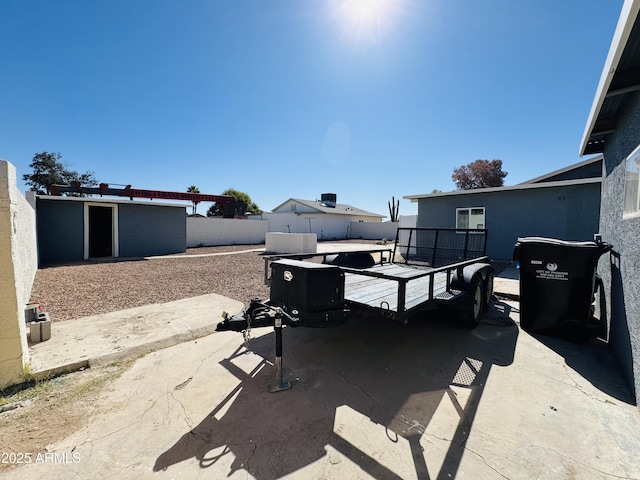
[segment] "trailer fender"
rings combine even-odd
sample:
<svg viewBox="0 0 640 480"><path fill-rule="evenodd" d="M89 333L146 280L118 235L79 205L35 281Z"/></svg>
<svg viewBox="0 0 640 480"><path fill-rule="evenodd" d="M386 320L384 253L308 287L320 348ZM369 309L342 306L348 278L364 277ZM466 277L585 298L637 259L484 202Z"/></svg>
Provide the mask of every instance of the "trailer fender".
<svg viewBox="0 0 640 480"><path fill-rule="evenodd" d="M473 278L478 273L484 282L487 280L489 276L493 273L493 269L491 265L487 263L475 263L462 268L462 277L460 277L458 269L452 273L451 286L454 288L465 291L467 290Z"/></svg>
<svg viewBox="0 0 640 480"><path fill-rule="evenodd" d="M493 267L488 263L475 263L462 268L462 276L459 275L459 271L454 271L452 275L451 286L452 288L463 291L468 292L476 275L481 279L483 285L484 297L482 308L484 312L488 309L491 298L493 294Z"/></svg>

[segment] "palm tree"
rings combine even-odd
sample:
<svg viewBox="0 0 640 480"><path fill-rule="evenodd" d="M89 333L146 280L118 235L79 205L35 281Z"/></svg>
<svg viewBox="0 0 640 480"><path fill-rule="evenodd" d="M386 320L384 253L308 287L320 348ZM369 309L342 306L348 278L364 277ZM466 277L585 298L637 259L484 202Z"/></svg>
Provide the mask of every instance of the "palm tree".
<svg viewBox="0 0 640 480"><path fill-rule="evenodd" d="M200 191L198 187L194 185L191 185L187 190L188 193L200 193ZM192 203L193 205L192 210L192 214L196 215L197 207L198 202L194 201Z"/></svg>

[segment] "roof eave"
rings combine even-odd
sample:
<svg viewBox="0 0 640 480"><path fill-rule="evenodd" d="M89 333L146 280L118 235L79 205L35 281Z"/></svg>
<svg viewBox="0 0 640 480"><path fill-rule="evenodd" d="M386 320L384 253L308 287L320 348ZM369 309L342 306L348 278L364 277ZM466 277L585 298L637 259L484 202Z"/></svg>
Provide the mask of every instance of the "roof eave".
<svg viewBox="0 0 640 480"><path fill-rule="evenodd" d="M616 72L617 68L634 25L640 9L640 0L625 0L605 63L597 89L582 139L579 153L581 156L593 153L602 153L601 147L589 149L592 134L601 111L606 96Z"/></svg>
<svg viewBox="0 0 640 480"><path fill-rule="evenodd" d="M537 183L519 184L511 186L486 188L465 190L460 190L430 194L404 196L403 198L414 202L426 198L433 198L449 196L471 195L485 193L494 193L507 191L528 190L546 188L580 185L596 183L601 183L602 179L597 177L590 178L558 181Z"/></svg>

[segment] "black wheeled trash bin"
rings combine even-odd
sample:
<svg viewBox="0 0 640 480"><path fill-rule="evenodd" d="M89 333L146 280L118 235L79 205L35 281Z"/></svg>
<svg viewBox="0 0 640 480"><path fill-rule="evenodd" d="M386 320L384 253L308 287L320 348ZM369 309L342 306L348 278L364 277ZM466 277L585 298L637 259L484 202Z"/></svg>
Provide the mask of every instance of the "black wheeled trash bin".
<svg viewBox="0 0 640 480"><path fill-rule="evenodd" d="M609 244L601 242L579 242L540 237L525 237L517 239L514 249L513 259L520 263L520 325L526 331L554 336L577 342L587 341L589 337L588 325L592 307L597 264L601 255L612 249Z"/></svg>

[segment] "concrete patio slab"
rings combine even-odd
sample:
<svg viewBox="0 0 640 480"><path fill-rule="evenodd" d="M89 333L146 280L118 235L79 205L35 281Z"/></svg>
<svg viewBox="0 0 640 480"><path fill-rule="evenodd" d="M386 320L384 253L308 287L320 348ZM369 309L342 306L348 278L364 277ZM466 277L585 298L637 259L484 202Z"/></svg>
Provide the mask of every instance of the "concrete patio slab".
<svg viewBox="0 0 640 480"><path fill-rule="evenodd" d="M550 338L530 335L518 327L518 302L496 301L477 329L471 331L458 328L446 313L418 318L406 327L377 317L355 317L342 326L329 329L285 328L284 333L284 377L294 385L291 390L269 394L269 385L275 383L273 329L253 330L249 353L244 349L240 333L220 332L147 354L109 385L97 405L98 412L83 428L47 448L56 461L31 464L6 472L4 479L101 478L203 478L274 479L278 478L421 479L433 478L484 479L574 479L638 478L640 470L640 415L606 346L597 340L581 346Z"/></svg>
<svg viewBox="0 0 640 480"><path fill-rule="evenodd" d="M419 317L405 326L372 316L356 316L340 327L326 329L284 328L283 375L294 386L291 390L269 394L269 386L275 384L273 329L253 329L249 352L243 348L242 335L228 331L209 334L223 310L238 311L243 305L215 294L201 297L66 322L55 330L51 341L32 346L34 363L41 372L86 361L88 365L142 354L122 376L112 382L100 398L96 414L79 430L47 448L49 460L6 471L4 479L128 478L330 479L450 479L599 479L640 478L640 414L607 346L596 338L581 346L519 329L519 303L499 295L474 331L460 329L446 311ZM496 292L519 287L516 278L496 277Z"/></svg>
<svg viewBox="0 0 640 480"><path fill-rule="evenodd" d="M147 305L130 309L61 322L55 322L51 325L52 333L50 340L30 345L30 369L36 378L44 378L58 373L72 371L93 365L112 362L135 357L179 343L196 339L214 332L223 311L234 313L243 309L242 303L217 294L210 294L167 303Z"/></svg>

